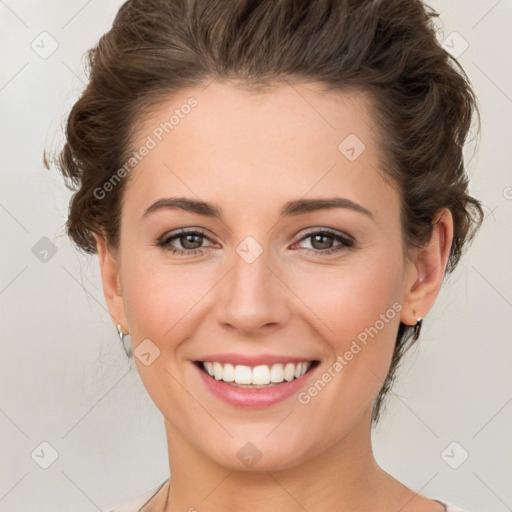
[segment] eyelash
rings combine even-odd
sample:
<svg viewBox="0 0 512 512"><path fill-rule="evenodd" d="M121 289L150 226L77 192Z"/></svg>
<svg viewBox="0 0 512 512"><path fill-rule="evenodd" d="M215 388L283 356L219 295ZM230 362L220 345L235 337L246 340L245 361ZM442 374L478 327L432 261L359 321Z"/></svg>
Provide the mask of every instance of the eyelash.
<svg viewBox="0 0 512 512"><path fill-rule="evenodd" d="M312 230L302 235L302 236L296 243L301 242L315 235L326 235L342 243L338 247L323 250L305 249L308 253L326 255L338 252L344 249L350 249L354 247L354 241L351 237L326 229L320 230ZM187 230L182 230L169 236L164 236L157 242L157 246L174 254L190 256L202 253L204 248L192 249L178 249L170 247L170 242L187 235L199 235L209 240L205 233L197 230L185 231Z"/></svg>

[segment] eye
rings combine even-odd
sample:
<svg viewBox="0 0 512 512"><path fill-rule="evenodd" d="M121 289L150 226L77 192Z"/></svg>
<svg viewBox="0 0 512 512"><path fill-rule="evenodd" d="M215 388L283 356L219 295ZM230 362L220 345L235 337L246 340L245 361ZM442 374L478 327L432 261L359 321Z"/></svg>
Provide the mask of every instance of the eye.
<svg viewBox="0 0 512 512"><path fill-rule="evenodd" d="M310 231L302 236L298 243L305 241L310 239L310 244L312 248L305 248L308 252L316 254L328 254L352 248L354 247L354 239L348 235L326 229ZM336 246L332 246L335 241L340 243Z"/></svg>
<svg viewBox="0 0 512 512"><path fill-rule="evenodd" d="M354 247L354 240L351 236L324 228L310 231L304 234L295 245L297 245L309 239L311 248L303 248L308 252L318 255L324 255L342 251ZM189 255L200 254L206 249L214 245L203 246L204 240L210 240L203 231L195 230L181 230L177 232L166 234L157 242L157 246L174 254L189 256ZM176 247L174 243L178 243L180 247ZM333 245L337 241L339 245Z"/></svg>
<svg viewBox="0 0 512 512"><path fill-rule="evenodd" d="M209 240L203 232L195 230L180 230L179 232L172 234L166 234L158 241L157 245L162 248L169 251L173 254L184 254L189 255L202 253L204 248L202 245L205 239ZM182 246L177 248L171 244L176 241Z"/></svg>

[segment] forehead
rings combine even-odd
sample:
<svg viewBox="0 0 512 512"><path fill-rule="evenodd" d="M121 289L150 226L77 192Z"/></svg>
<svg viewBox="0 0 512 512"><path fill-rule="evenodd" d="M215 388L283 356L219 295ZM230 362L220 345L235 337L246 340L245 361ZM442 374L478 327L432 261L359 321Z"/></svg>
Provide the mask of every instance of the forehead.
<svg viewBox="0 0 512 512"><path fill-rule="evenodd" d="M144 142L144 137L150 135L159 143L178 137L193 139L195 143L201 139L242 149L250 155L258 151L257 142L263 143L266 149L290 150L291 145L295 154L301 150L294 143L299 138L307 137L313 143L322 141L323 150L328 145L337 152L339 142L349 133L355 134L368 145L372 145L374 139L371 99L367 94L356 90L338 91L327 91L324 85L316 83L296 83L280 82L262 90L253 90L244 85L230 82L224 83L214 81L205 87L190 88L177 92L138 119L134 128L136 145Z"/></svg>
<svg viewBox="0 0 512 512"><path fill-rule="evenodd" d="M263 91L253 91L232 83L214 82L205 87L190 88L174 94L136 123L131 151L140 151L144 147L150 147L131 172L125 199L140 212L146 207L148 202L164 196L193 196L238 207L241 200L255 208L269 206L260 201L262 197L276 201L276 212L283 202L306 195L310 197L340 194L362 203L377 205L388 200L390 208L396 208L396 196L381 176L382 158L370 98L360 91L326 91L322 85L313 83L284 83Z"/></svg>

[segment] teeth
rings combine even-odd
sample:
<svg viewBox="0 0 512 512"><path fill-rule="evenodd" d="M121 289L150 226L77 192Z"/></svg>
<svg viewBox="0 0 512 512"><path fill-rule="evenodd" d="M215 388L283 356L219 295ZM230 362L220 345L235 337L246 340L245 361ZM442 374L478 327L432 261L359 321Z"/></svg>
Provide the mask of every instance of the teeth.
<svg viewBox="0 0 512 512"><path fill-rule="evenodd" d="M260 365L253 367L242 365L233 365L229 363L224 364L219 362L203 362L202 364L207 373L216 380L244 385L268 385L272 383L281 383L285 381L291 381L304 375L313 362L288 363L284 364L279 363L271 366L265 365Z"/></svg>
<svg viewBox="0 0 512 512"><path fill-rule="evenodd" d="M239 365L235 365L235 382L238 384L252 384L252 372L250 366Z"/></svg>
<svg viewBox="0 0 512 512"><path fill-rule="evenodd" d="M214 375L213 364L212 362L205 362L204 361L203 366L206 370L210 376L212 376Z"/></svg>
<svg viewBox="0 0 512 512"><path fill-rule="evenodd" d="M265 365L261 365L253 368L252 373L252 384L265 385L270 383L270 370L269 366Z"/></svg>
<svg viewBox="0 0 512 512"><path fill-rule="evenodd" d="M223 376L223 368L221 364L217 362L214 362L213 364L214 378L217 380L221 380Z"/></svg>
<svg viewBox="0 0 512 512"><path fill-rule="evenodd" d="M235 380L235 369L233 365L228 363L226 365L225 363L223 370L222 379L226 382L234 382Z"/></svg>
<svg viewBox="0 0 512 512"><path fill-rule="evenodd" d="M270 382L275 383L279 383L283 381L284 379L284 369L282 364L275 364L271 367L270 372Z"/></svg>
<svg viewBox="0 0 512 512"><path fill-rule="evenodd" d="M284 378L286 381L290 381L294 379L295 375L295 365L292 363L287 363L284 369Z"/></svg>

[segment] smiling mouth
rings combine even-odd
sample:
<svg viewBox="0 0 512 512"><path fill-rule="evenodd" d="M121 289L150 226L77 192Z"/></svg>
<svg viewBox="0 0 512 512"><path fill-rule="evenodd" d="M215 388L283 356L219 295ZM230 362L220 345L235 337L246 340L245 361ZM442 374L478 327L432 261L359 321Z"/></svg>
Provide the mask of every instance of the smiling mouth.
<svg viewBox="0 0 512 512"><path fill-rule="evenodd" d="M254 388L264 388L269 387L299 379L319 364L319 360L313 360L294 363L279 363L271 365L260 365L254 366L238 365L234 365L230 363L212 362L196 361L194 364L202 371L215 380L222 381L235 387Z"/></svg>

